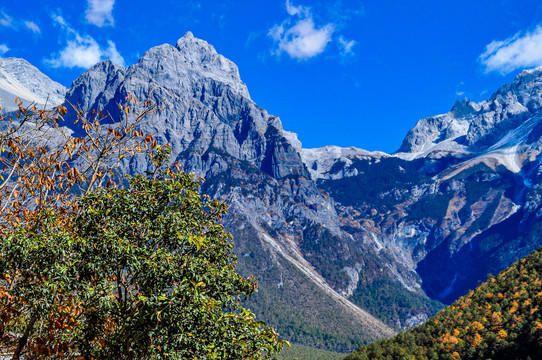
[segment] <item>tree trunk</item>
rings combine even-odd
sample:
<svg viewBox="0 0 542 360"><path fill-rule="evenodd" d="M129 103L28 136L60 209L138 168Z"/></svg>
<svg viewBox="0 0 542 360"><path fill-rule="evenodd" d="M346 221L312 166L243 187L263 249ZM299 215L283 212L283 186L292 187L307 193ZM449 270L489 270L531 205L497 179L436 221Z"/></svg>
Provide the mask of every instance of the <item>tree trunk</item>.
<svg viewBox="0 0 542 360"><path fill-rule="evenodd" d="M34 315L30 320L23 335L19 341L18 344L17 348L14 353L12 360L20 360L20 357L24 348L33 329L35 323L37 319L37 315Z"/></svg>

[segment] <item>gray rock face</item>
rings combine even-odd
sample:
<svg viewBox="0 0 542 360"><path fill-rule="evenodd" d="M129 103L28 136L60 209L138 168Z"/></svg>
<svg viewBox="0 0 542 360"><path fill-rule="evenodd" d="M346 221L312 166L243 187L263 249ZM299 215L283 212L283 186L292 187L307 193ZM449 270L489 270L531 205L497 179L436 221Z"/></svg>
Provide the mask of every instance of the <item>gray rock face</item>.
<svg viewBox="0 0 542 360"><path fill-rule="evenodd" d="M114 99L118 101L119 97L116 93L117 88L124 78L126 70L124 68L113 63L109 60L105 60L92 67L73 82L72 89L77 88L78 94L77 99L73 99L73 95L67 95L67 99L77 100L75 103L70 101L73 105L77 105L81 110L86 111L93 109L103 108Z"/></svg>
<svg viewBox="0 0 542 360"><path fill-rule="evenodd" d="M235 64L217 53L211 45L188 33L173 46L165 44L148 50L137 63L125 69L107 61L97 64L76 80L66 97L68 102L79 105L84 110L99 109L115 118L120 115L118 107L130 93L141 101L148 99L161 103L162 110L150 118L144 129L162 143L169 143L172 148L173 161L179 161L185 169L205 178L203 190L212 196L226 201L230 206L230 212L224 224L235 236L238 252L253 254L250 256L240 256L241 268L254 269L258 278L265 279L271 268L299 282L311 282L311 293L297 294L313 300L297 305L298 311L323 297L328 299L339 316L349 315L359 336L377 339L394 333L391 329L349 301L342 294L357 286L343 267L374 261L341 229L340 220L332 203L317 187L301 158L301 146L295 134L284 131L279 118L269 114L252 101ZM262 304L277 295L271 295L278 285L276 279L270 279L261 286L270 290L261 295L261 301L256 298L252 306L263 311ZM145 171L148 165L144 158L136 158L125 164L124 172L133 173ZM320 247L322 233L331 240L323 250L333 255L327 258L313 252ZM264 268L254 268L252 262L271 256L273 260ZM326 322L343 322L332 318L324 321L322 316L316 326L331 334ZM293 291L297 288L293 281L281 284L283 291ZM355 343L339 344L341 350L355 347ZM283 323L290 321L287 314L283 314ZM317 309L327 314L331 308Z"/></svg>
<svg viewBox="0 0 542 360"><path fill-rule="evenodd" d="M3 111L11 111L18 108L14 101L16 97L23 101L23 106L26 107L32 103L38 107L42 107L46 105L47 108L55 107L63 102L67 89L60 84L53 81L24 59L14 58L0 58L0 105Z"/></svg>

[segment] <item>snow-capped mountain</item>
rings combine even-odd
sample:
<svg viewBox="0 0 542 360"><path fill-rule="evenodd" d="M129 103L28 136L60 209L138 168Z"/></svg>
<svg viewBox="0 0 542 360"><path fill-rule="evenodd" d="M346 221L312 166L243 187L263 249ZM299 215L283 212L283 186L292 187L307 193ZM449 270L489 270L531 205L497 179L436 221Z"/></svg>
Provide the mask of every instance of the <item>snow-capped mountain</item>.
<svg viewBox="0 0 542 360"><path fill-rule="evenodd" d="M380 154L352 159L352 155L334 156L331 163L329 154L319 156L321 162L328 162L323 175L317 174L319 187L328 192L336 202L339 217L355 225L359 234L373 240L376 249L387 254L410 269L411 273L419 277L417 281L428 296L447 302L452 301L473 287L489 273L496 273L542 244L538 236L541 217L541 194L542 76L542 68L522 71L511 84L504 85L487 100L476 104L468 100L458 101L448 113L419 120L415 127L407 134L398 152L385 157ZM303 159L309 167L319 161L313 156L318 150L303 150ZM334 149L335 155L349 150Z"/></svg>
<svg viewBox="0 0 542 360"><path fill-rule="evenodd" d="M15 102L15 98L19 98L25 107L32 103L38 107L44 107L51 108L63 103L67 89L59 83L53 81L24 59L16 58L0 58L0 98L1 100L0 105L3 111L11 111L19 108Z"/></svg>
<svg viewBox="0 0 542 360"><path fill-rule="evenodd" d="M233 233L239 260L238 269L245 275L255 275L260 284L260 291L248 304L256 313L292 341L350 351L362 339L377 339L421 322L441 306L432 299L448 302L463 294L489 273L495 273L542 244L542 169L541 164L542 106L542 68L522 72L513 83L501 87L491 98L478 104L467 100L456 103L448 113L420 120L407 136L396 154L330 146L318 149L303 149L296 134L283 130L280 119L254 104L235 64L216 52L211 45L187 32L174 46L166 44L149 49L137 63L125 69L107 60L98 63L75 80L65 99L85 110L101 109L116 117L129 92L141 101L150 97L163 105L144 127L163 143L171 143L174 161L179 161L185 169L207 179L201 189L212 196L226 201L231 208L224 225ZM52 105L64 98L64 90L21 59L0 59L0 95L2 106L16 96L42 104L48 94ZM138 173L147 169L146 159L137 156L124 164L125 173Z"/></svg>

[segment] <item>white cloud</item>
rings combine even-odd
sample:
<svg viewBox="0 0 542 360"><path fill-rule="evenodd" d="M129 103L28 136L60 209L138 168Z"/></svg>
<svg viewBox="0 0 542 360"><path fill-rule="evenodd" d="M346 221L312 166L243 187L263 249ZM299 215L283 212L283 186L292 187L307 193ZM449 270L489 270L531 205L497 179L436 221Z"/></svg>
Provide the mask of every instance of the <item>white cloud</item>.
<svg viewBox="0 0 542 360"><path fill-rule="evenodd" d="M27 29L36 34L41 34L41 31L38 25L35 23L31 21L24 21L24 25L25 25Z"/></svg>
<svg viewBox="0 0 542 360"><path fill-rule="evenodd" d="M332 39L332 35L334 31L334 25L330 23L320 27L316 26L309 7L295 6L288 0L286 0L286 9L289 15L297 18L295 21L291 18L285 20L282 24L273 26L267 34L273 39L278 48L272 52L278 55L285 51L289 56L298 60L303 60L311 58L323 52L328 44Z"/></svg>
<svg viewBox="0 0 542 360"><path fill-rule="evenodd" d="M53 19L57 25L61 26L66 32L66 46L50 58L45 61L54 67L65 67L72 68L77 67L87 69L104 59L109 59L118 65L125 66L125 60L118 51L114 42L109 40L106 48L100 46L95 39L88 35L81 35L67 24L63 17L59 15L53 15Z"/></svg>
<svg viewBox="0 0 542 360"><path fill-rule="evenodd" d="M0 44L0 55L4 55L5 53L9 51L9 47L8 46L4 44Z"/></svg>
<svg viewBox="0 0 542 360"><path fill-rule="evenodd" d="M486 72L496 71L504 74L509 73L519 68L526 67L534 67L542 65L542 26L537 26L532 32L519 32L512 37L501 41L493 41L485 47L485 52L478 58L485 67Z"/></svg>
<svg viewBox="0 0 542 360"><path fill-rule="evenodd" d="M68 26L66 22L62 16L60 15L53 14L52 17L53 20L56 24L61 26L62 27L66 27Z"/></svg>
<svg viewBox="0 0 542 360"><path fill-rule="evenodd" d="M13 20L10 16L9 16L3 11L1 11L0 14L0 25L7 27L14 27Z"/></svg>
<svg viewBox="0 0 542 360"><path fill-rule="evenodd" d="M341 35L338 39L339 45L341 49L341 53L343 56L347 56L352 55L354 54L353 49L353 48L356 44L356 40L347 40L342 36Z"/></svg>
<svg viewBox="0 0 542 360"><path fill-rule="evenodd" d="M286 7L287 13L291 16L299 15L300 16L306 17L310 16L310 9L309 7L299 6L295 6L288 0L286 0Z"/></svg>
<svg viewBox="0 0 542 360"><path fill-rule="evenodd" d="M87 69L100 61L102 56L102 52L97 42L91 37L87 35L83 37L77 34L76 34L74 39L67 41L66 47L62 49L56 58L52 58L49 62L53 67L66 67L71 68L78 67Z"/></svg>
<svg viewBox="0 0 542 360"><path fill-rule="evenodd" d="M115 0L87 0L88 2L87 9L85 13L88 22L97 26L102 27L107 25L114 26L114 19L112 13L113 7L115 3Z"/></svg>
<svg viewBox="0 0 542 360"><path fill-rule="evenodd" d="M102 56L109 59L114 63L123 66L125 66L125 61L124 59L118 51L114 42L110 40L108 40L108 48L104 50Z"/></svg>

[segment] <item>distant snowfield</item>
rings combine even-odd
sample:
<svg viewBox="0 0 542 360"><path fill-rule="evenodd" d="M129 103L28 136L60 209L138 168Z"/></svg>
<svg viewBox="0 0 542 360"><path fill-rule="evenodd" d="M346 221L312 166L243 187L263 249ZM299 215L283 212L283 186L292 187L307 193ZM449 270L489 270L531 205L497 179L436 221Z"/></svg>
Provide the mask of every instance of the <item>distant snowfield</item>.
<svg viewBox="0 0 542 360"><path fill-rule="evenodd" d="M0 68L0 97L3 101L3 107L8 108L15 107L14 99L17 97L28 102L33 102L39 104L45 104L46 100L36 95L29 91L20 84L17 80Z"/></svg>
<svg viewBox="0 0 542 360"><path fill-rule="evenodd" d="M38 106L45 106L51 108L60 105L64 100L67 89L61 85L53 81L43 74L35 67L23 59L11 58L0 59L0 105L4 111L11 111L19 108L14 99L19 98L25 107L31 104Z"/></svg>

